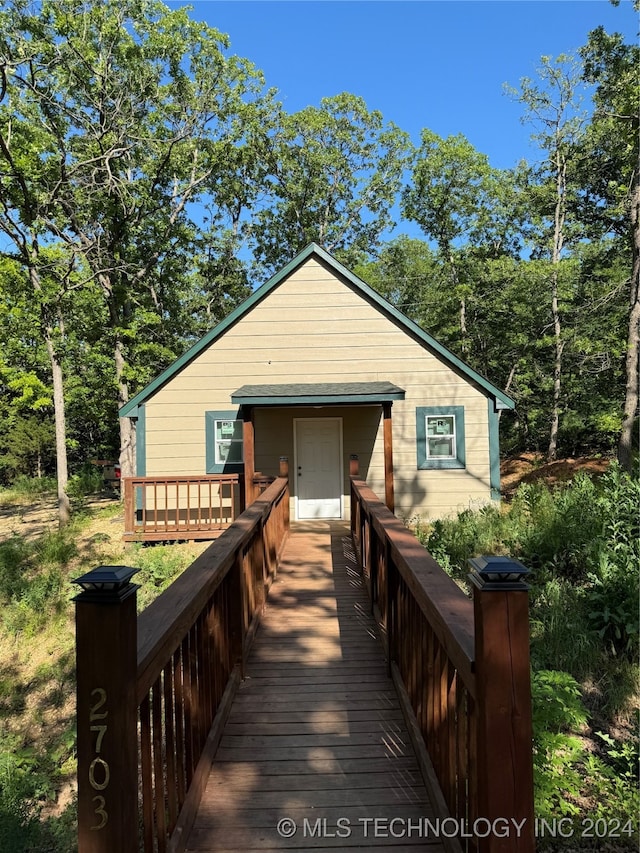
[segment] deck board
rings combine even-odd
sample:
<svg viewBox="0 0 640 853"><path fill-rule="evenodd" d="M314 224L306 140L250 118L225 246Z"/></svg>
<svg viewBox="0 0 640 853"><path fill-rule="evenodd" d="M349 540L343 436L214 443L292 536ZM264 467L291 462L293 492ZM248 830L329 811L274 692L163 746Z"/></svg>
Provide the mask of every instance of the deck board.
<svg viewBox="0 0 640 853"><path fill-rule="evenodd" d="M425 789L400 706L388 672L378 628L370 615L367 596L354 563L348 526L341 523L294 524L276 580L272 586L263 619L246 666L245 678L236 695L187 847L189 853L273 850L327 850L414 853L420 847L434 853L443 853L440 841L419 829L421 820L436 818ZM276 828L283 817L295 821L297 829L290 839L282 837Z"/></svg>

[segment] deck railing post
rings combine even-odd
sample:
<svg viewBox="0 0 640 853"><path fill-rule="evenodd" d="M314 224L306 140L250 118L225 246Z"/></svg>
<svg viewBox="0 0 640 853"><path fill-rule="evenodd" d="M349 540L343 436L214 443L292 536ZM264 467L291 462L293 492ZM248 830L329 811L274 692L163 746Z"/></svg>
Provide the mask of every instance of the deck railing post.
<svg viewBox="0 0 640 853"><path fill-rule="evenodd" d="M231 572L229 598L231 610L230 617L230 640L232 660L232 665L240 663L241 677L244 678L244 642L247 630L246 615L247 590L245 580L243 547L239 547Z"/></svg>
<svg viewBox="0 0 640 853"><path fill-rule="evenodd" d="M359 458L357 454L351 454L349 461L350 491L350 522L352 539L357 549L361 549L361 544L359 540L359 512L360 506L358 497L351 479L359 477Z"/></svg>
<svg viewBox="0 0 640 853"><path fill-rule="evenodd" d="M384 543L386 591L386 598L385 605L386 609L385 618L387 635L388 665L389 674L391 675L392 663L397 660L397 649L396 644L397 636L396 632L397 624L397 605L398 577L397 570L392 560L391 547L389 540L385 539Z"/></svg>
<svg viewBox="0 0 640 853"><path fill-rule="evenodd" d="M137 640L136 585L129 582L136 570L121 566L98 568L76 580L83 590L76 598L77 733L78 799L78 853L138 853L138 771L136 687L137 681Z"/></svg>
<svg viewBox="0 0 640 853"><path fill-rule="evenodd" d="M528 585L521 579L529 572L520 562L504 557L480 557L469 561L472 567L470 578L474 585L475 651L477 705L477 765L478 817L490 822L502 820L515 821L509 834L490 833L480 841L479 853L532 853L535 849L533 799L532 734L529 644Z"/></svg>

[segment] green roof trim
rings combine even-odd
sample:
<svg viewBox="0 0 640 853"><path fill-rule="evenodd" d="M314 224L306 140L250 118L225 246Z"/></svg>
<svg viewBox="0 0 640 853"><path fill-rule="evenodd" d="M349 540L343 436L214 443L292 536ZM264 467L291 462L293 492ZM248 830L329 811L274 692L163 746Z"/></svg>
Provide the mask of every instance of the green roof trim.
<svg viewBox="0 0 640 853"><path fill-rule="evenodd" d="M316 257L350 282L357 290L420 342L436 353L454 369L478 386L505 408L513 409L516 402L444 347L413 321L408 318L316 243L311 243L279 271L263 284L241 304L119 410L119 417L132 416L136 407L144 402L218 338L243 317L296 269L312 256Z"/></svg>
<svg viewBox="0 0 640 853"><path fill-rule="evenodd" d="M232 402L247 405L302 405L307 404L318 405L372 403L390 402L405 399L405 391L390 382L346 382L344 383L308 383L249 385L243 386L231 395Z"/></svg>
<svg viewBox="0 0 640 853"><path fill-rule="evenodd" d="M501 495L500 447L499 438L499 414L497 409L492 400L488 398L488 419L489 441L490 469L490 490L492 500L500 501Z"/></svg>

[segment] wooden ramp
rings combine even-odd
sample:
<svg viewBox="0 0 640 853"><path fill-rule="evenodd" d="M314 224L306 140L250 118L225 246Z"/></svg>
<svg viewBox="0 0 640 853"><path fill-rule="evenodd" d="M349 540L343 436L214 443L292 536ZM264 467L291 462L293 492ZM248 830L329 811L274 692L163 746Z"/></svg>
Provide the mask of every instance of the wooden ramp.
<svg viewBox="0 0 640 853"><path fill-rule="evenodd" d="M348 525L340 522L293 523L280 570L270 593L264 618L246 666L246 677L235 698L196 820L186 845L188 852L335 850L416 851L419 847L437 853L444 849L426 821L437 820L425 789L394 688L388 673L378 629L370 614L367 594L355 564Z"/></svg>

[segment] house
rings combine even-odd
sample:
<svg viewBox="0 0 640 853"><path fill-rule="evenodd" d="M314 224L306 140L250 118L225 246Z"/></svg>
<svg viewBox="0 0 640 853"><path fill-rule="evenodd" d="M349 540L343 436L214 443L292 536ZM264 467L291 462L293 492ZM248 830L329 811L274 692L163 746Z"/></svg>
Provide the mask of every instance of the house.
<svg viewBox="0 0 640 853"><path fill-rule="evenodd" d="M360 476L402 517L432 519L499 498L498 412L515 406L511 399L407 318L318 245L310 244L120 410L120 416L136 420L136 476L162 480L210 475L277 475L281 455L289 458L291 487L291 519L347 518L349 511L349 460L353 454L359 457Z"/></svg>

